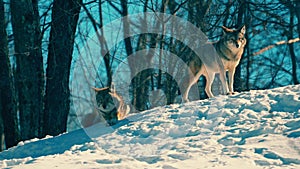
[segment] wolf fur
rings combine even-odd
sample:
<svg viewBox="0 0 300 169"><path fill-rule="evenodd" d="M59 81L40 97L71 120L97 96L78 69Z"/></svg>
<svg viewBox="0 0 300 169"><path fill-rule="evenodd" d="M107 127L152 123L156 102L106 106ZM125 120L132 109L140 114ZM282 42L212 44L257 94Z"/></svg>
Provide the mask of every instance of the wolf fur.
<svg viewBox="0 0 300 169"><path fill-rule="evenodd" d="M215 73L220 73L221 76L224 76L221 79L223 86L226 86L225 92L229 92L226 94L233 94L234 92L233 87L235 70L240 61L242 55L244 51L244 48L246 44L246 37L245 39L246 28L247 27L243 26L238 29L230 29L223 26L223 35L219 41L214 44L215 49L223 64L221 67L225 70L221 71L216 68L216 66L208 65L203 65L201 59L195 58L188 63L192 74L190 77L189 82L183 94L183 101L188 101L188 94L191 87L193 85L197 82L201 75L204 75L206 78L206 82L205 91L209 98L214 97L213 92L212 94L211 87L214 80ZM222 72L226 72L228 70L229 90L226 78Z"/></svg>

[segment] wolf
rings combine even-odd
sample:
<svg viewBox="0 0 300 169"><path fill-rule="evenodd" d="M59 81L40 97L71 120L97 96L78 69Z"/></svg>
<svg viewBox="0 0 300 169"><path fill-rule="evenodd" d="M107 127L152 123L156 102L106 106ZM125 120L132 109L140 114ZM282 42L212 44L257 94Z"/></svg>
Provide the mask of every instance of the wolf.
<svg viewBox="0 0 300 169"><path fill-rule="evenodd" d="M228 71L229 85L228 84L226 78L226 73L224 78L221 78L221 80L226 89L227 94L231 95L235 93L233 87L235 70L239 63L245 47L246 43L245 32L246 34L246 29L245 25L237 29L232 29L222 26L223 32L222 36L218 42L214 43L214 47L217 53L221 60L223 65L221 66L224 70L221 71L209 65L204 65L200 59L195 57L195 58L188 62L188 66L189 66L192 74L189 78L189 82L185 89L183 93L183 101L188 103L188 94L191 87L193 85L197 82L201 75L204 75L206 79L205 91L208 97L210 98L214 97L213 92L212 94L211 87L216 73L220 73L224 76L222 73ZM228 87L229 86L229 90Z"/></svg>
<svg viewBox="0 0 300 169"><path fill-rule="evenodd" d="M125 102L122 96L116 92L112 84L112 87L97 88L93 87L94 92L95 90L96 98L96 103L94 111L91 113L84 115L81 121L81 125L85 128L101 122L105 122L109 125L114 125L120 120L124 119L127 114L129 113L130 109L129 105L125 103Z"/></svg>

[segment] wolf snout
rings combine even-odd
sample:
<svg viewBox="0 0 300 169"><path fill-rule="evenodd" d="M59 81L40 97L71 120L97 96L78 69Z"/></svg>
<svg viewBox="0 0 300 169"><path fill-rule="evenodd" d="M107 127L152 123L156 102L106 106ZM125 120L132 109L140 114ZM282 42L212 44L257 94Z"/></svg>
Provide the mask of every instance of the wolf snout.
<svg viewBox="0 0 300 169"><path fill-rule="evenodd" d="M237 42L236 44L236 48L240 48L240 46Z"/></svg>

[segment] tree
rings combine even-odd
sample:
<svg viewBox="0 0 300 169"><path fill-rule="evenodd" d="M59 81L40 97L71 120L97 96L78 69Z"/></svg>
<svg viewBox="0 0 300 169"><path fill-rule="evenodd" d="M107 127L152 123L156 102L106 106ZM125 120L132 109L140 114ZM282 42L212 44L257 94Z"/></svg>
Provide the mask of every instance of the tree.
<svg viewBox="0 0 300 169"><path fill-rule="evenodd" d="M297 28L299 33L299 38L300 36L300 11L299 13L300 2L298 1L293 2L291 1L281 0L283 4L285 4L289 10L290 14L290 20L288 28L287 36L289 40L294 38L294 19L295 17L293 16L296 16L298 20ZM293 42L288 45L289 46L289 50L291 59L292 67L292 75L293 83L295 84L299 84L299 81L297 77L297 62L296 55Z"/></svg>
<svg viewBox="0 0 300 169"><path fill-rule="evenodd" d="M242 77L241 74L241 68L242 68L241 64L238 65L235 72L234 83L234 90L237 91L249 90L249 68L250 60L249 55L244 54L249 51L248 44L246 44L245 49L245 51L243 54L243 55L240 62L241 62L246 59L245 58L244 56L247 56L247 65L245 66L247 69L247 75L246 77ZM238 3L239 7L238 8L237 19L237 23L241 25L237 25L237 27L239 26L246 25L246 29L248 30L248 26L249 24L244 22L247 22L246 15L248 5L246 1L247 0L239 0ZM247 38L248 33L249 34L247 30L245 35L248 41L247 43L249 43L250 39ZM243 87L245 82L246 80L246 88ZM248 50L246 50L247 49L248 47ZM247 79L244 79L245 78Z"/></svg>
<svg viewBox="0 0 300 169"><path fill-rule="evenodd" d="M33 0L26 0L22 1L18 0L11 0L11 15L13 32L16 63L16 80L18 93L20 117L21 140L25 140L40 136L40 126L43 113L43 105L44 83L43 61L41 47L41 36L39 20L38 6L38 2Z"/></svg>
<svg viewBox="0 0 300 169"><path fill-rule="evenodd" d="M147 108L148 90L148 86L149 85L145 84L147 80L146 79L149 75L149 71L145 70L141 72L136 72L137 67L140 66L141 62L137 64L136 60L132 58L133 59L128 59L128 62L130 70L132 82L131 85L132 98L132 102L136 109L139 110L146 110ZM129 2L128 0L124 0L120 2L121 9L117 8L112 2L109 2L111 6L113 6L119 13L123 18L122 26L124 38L125 51L126 51L127 56L134 55L135 49L139 50L140 49L142 48L141 44L142 40L144 37L144 35L140 35L138 39L139 39L139 41L136 48L134 48L133 43L132 44L134 38L132 37L127 37L130 33L131 24L129 18L127 17L129 13L128 6ZM149 61L146 61L142 64L145 66L148 62ZM146 1L144 5L147 5L147 1ZM138 73L135 77L132 76Z"/></svg>
<svg viewBox="0 0 300 169"><path fill-rule="evenodd" d="M112 58L108 48L106 39L104 35L103 29L101 29L103 25L103 14L102 5L103 5L101 1L100 2L99 0L98 5L99 22L98 24L95 18L94 18L92 14L89 10L87 6L87 5L82 3L81 5L83 8L88 17L92 24L98 40L100 44L100 49L99 49L104 61L106 70L107 77L107 81L106 86L111 86L112 80L112 69L111 60ZM101 31L98 31L99 30Z"/></svg>
<svg viewBox="0 0 300 169"><path fill-rule="evenodd" d="M14 146L18 143L20 138L17 120L17 116L16 99L14 91L14 87L12 77L8 53L8 43L6 29L6 22L4 14L4 5L3 0L0 0L0 57L0 129L0 136L1 146L0 151L4 149L4 143L3 136L5 139L5 144L7 148Z"/></svg>
<svg viewBox="0 0 300 169"><path fill-rule="evenodd" d="M82 3L82 0L68 0L64 1L60 0L54 0L52 10L52 18L50 36L49 44L48 49L48 54L46 78L45 110L44 123L44 135L57 135L61 133L66 131L67 125L67 120L70 108L70 98L69 81L70 71L73 49L75 34L80 11L80 3Z"/></svg>
<svg viewBox="0 0 300 169"><path fill-rule="evenodd" d="M292 75L293 83L295 84L299 84L299 81L297 77L297 60L295 51L294 47L294 43L291 43L287 46L289 46L289 50L291 59L292 67ZM290 9L291 14L290 15L290 22L288 36L287 34L288 39L293 39L294 33L294 29L293 31L294 25L294 11L292 11L296 9Z"/></svg>

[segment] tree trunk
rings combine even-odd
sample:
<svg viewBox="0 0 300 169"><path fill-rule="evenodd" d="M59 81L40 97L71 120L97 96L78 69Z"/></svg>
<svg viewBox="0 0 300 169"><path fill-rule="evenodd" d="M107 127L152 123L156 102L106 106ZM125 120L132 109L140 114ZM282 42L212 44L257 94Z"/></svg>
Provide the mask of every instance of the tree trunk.
<svg viewBox="0 0 300 169"><path fill-rule="evenodd" d="M81 3L81 5L83 8L83 9L87 15L92 24L98 40L100 44L100 51L101 55L103 58L106 70L107 78L107 82L105 85L107 86L111 86L112 80L112 73L111 60L111 56L108 48L106 39L102 28L103 24L103 18L102 3L100 0L98 3L99 22L99 25L97 22L94 18L92 14L89 9L84 5L86 4ZM97 31L100 30L100 32Z"/></svg>
<svg viewBox="0 0 300 169"><path fill-rule="evenodd" d="M241 60L239 65L236 68L234 79L234 90L239 92L243 90L244 90L243 87L243 80L241 76L241 63L243 59L244 61L244 57L243 57L245 54L243 53ZM240 24L237 26L241 26L245 21L244 16L245 18L246 4L245 0L239 0L239 3L240 7L239 7L237 23ZM248 45L245 47L246 48ZM249 62L249 57L248 60Z"/></svg>
<svg viewBox="0 0 300 169"><path fill-rule="evenodd" d="M104 60L108 80L107 81L107 86L111 86L112 80L112 72L111 57L107 44L106 37L105 39L104 33L102 28L103 26L103 16L102 3L100 0L98 3L99 11L98 9L99 15L99 25L101 33L101 40L100 44L101 46L101 54ZM105 53L106 50L106 55ZM96 29L95 31L97 31Z"/></svg>
<svg viewBox="0 0 300 169"><path fill-rule="evenodd" d="M300 9L299 11L300 7L300 1L298 0L299 1L295 1L295 8L294 8L296 16L298 20L297 28L298 30L299 38L300 36Z"/></svg>
<svg viewBox="0 0 300 169"><path fill-rule="evenodd" d="M4 13L4 5L3 0L0 0L0 57L0 103L1 133L0 138L2 143L0 144L3 145L3 137L5 134L5 142L7 148L14 146L20 141L20 135L18 126L17 115L17 107L14 87L13 83L11 70L8 53L8 45Z"/></svg>
<svg viewBox="0 0 300 169"><path fill-rule="evenodd" d="M14 42L16 61L17 68L16 71L16 80L19 97L20 124L21 134L21 139L24 140L30 139L35 137L39 137L40 129L41 116L43 115L43 96L44 82L43 61L41 49L41 34L39 21L38 6L37 1L27 0L11 0L11 4L12 25L14 36Z"/></svg>
<svg viewBox="0 0 300 169"><path fill-rule="evenodd" d="M293 83L295 84L299 84L299 82L297 78L297 64L296 55L294 49L294 43L291 43L287 46L289 46L289 50L291 59L292 67L292 75ZM289 32L288 37L289 39L293 39L294 37L293 38L294 32L293 33L294 21L294 11L291 11L294 9L290 9L291 13L290 14L290 19ZM295 11L297 10L296 8Z"/></svg>
<svg viewBox="0 0 300 169"><path fill-rule="evenodd" d="M57 135L66 131L67 127L67 120L70 108L70 96L69 83L70 69L72 57L75 34L80 11L80 6L81 0L54 0L52 11L52 20L51 27L49 44L48 49L48 56L47 65L48 63L46 78L47 76L46 85L45 105L44 128L44 135Z"/></svg>
<svg viewBox="0 0 300 169"><path fill-rule="evenodd" d="M133 78L133 74L134 75L136 71L136 67L140 65L135 64L135 60L128 60L128 62L131 74L132 83L132 96L133 96L132 100L132 104L139 110L141 100L138 99L138 96L142 93L139 93L138 88L139 88L141 79L138 77ZM124 39L126 53L128 57L129 56L132 54L133 54L133 48L131 42L131 38L129 37ZM124 37L125 37L130 34L130 26L128 18L124 18L123 21L123 31ZM122 0L121 2L121 6L122 10L121 11L121 15L124 17L128 15L128 1L126 0Z"/></svg>
<svg viewBox="0 0 300 169"><path fill-rule="evenodd" d="M2 114L0 114L0 152L4 150L5 148L5 144L4 137L5 139L4 132L4 126L3 121ZM2 112L2 106L0 102L0 112ZM1 103L1 99L0 97L0 101Z"/></svg>

